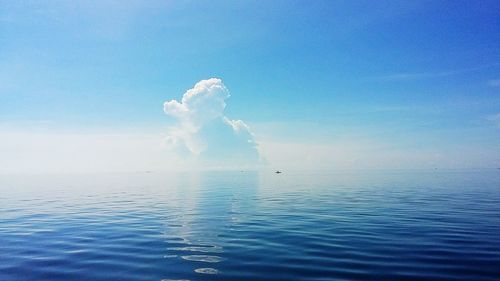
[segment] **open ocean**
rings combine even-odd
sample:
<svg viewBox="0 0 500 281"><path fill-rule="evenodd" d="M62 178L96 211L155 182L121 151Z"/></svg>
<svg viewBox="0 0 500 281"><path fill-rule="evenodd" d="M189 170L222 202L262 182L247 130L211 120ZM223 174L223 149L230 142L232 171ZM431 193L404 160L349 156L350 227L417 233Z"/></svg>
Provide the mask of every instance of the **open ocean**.
<svg viewBox="0 0 500 281"><path fill-rule="evenodd" d="M500 280L500 169L477 170L302 172L285 171L281 175L271 172L142 173L34 176L0 176L0 280L312 280Z"/></svg>

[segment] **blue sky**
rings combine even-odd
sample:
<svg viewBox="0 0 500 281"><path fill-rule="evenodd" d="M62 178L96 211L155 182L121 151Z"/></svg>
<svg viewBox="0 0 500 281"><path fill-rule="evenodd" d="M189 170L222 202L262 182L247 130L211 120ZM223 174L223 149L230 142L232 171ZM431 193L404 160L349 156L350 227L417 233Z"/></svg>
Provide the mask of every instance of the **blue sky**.
<svg viewBox="0 0 500 281"><path fill-rule="evenodd" d="M161 134L175 121L163 112L163 102L178 99L199 80L219 77L231 93L224 115L231 118L244 120L250 127L270 164L278 166L308 158L312 169L317 162L324 168L379 167L397 168L444 167L495 167L500 165L500 29L500 4L496 1L160 1L81 1L0 1L0 129L11 138L11 143L0 142L0 150L10 155L10 162L22 153L28 161L33 145L11 148L17 135L22 138L34 133L52 142L63 136L85 134L102 140L101 135L147 135L149 139L161 138ZM156 168L166 157L159 148L148 152L158 158ZM47 144L39 150L57 150L57 146Z"/></svg>

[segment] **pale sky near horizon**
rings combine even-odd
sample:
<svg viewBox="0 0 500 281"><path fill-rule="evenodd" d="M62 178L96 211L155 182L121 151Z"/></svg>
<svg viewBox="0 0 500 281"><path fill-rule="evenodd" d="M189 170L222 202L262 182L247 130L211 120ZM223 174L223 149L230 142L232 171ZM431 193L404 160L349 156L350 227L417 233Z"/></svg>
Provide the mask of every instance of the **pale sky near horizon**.
<svg viewBox="0 0 500 281"><path fill-rule="evenodd" d="M500 1L490 1L8 1L0 0L0 173L170 170L209 167L195 159L204 152L204 159L246 150L245 157L254 157L251 150L256 147L261 158L260 167L276 169L500 168L500 16ZM201 80L220 78L203 89L194 90L200 98L191 104L182 104L183 95ZM230 163L231 168L253 167L242 162ZM219 119L216 127L205 123L206 117ZM182 148L180 154L171 153L172 142ZM215 167L224 168L224 158L219 157ZM163 103L174 100L173 107L165 108Z"/></svg>

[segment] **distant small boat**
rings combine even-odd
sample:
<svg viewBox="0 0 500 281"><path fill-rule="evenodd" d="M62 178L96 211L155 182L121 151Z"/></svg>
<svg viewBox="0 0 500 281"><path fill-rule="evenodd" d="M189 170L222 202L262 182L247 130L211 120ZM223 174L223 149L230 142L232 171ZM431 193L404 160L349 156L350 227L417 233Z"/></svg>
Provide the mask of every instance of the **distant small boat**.
<svg viewBox="0 0 500 281"><path fill-rule="evenodd" d="M283 173L282 172L278 170L279 171L274 172L277 174Z"/></svg>

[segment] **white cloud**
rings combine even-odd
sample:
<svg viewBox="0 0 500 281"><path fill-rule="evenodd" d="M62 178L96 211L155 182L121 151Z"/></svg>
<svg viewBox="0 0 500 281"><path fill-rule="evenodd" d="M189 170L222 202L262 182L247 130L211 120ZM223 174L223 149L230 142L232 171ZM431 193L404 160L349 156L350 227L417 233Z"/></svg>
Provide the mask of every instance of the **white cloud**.
<svg viewBox="0 0 500 281"><path fill-rule="evenodd" d="M383 82L394 81L405 81L425 79L429 79L446 77L460 75L482 71L486 69L497 68L500 64L500 63L493 63L491 64L481 65L474 67L457 69L445 71L431 72L410 72L396 73L374 77L374 80ZM492 83L495 84L495 82Z"/></svg>
<svg viewBox="0 0 500 281"><path fill-rule="evenodd" d="M226 105L225 100L230 97L229 92L220 79L216 78L198 81L195 86L184 93L180 102L176 100L164 102L164 110L166 114L176 119L177 124L169 129L167 140L167 144L170 149L176 152L180 159L190 159L206 167L226 167L230 166L247 167L259 164L259 156L256 143L248 126L241 120L232 120L223 115Z"/></svg>

